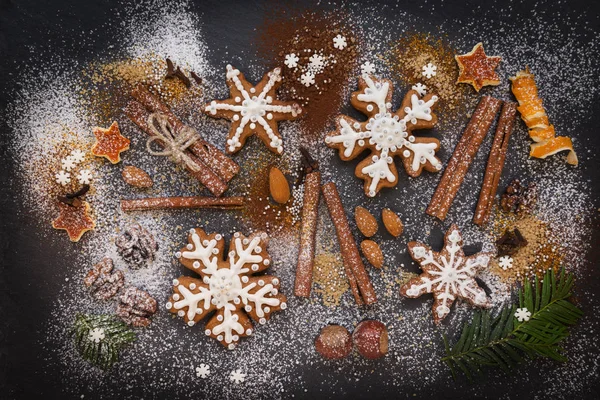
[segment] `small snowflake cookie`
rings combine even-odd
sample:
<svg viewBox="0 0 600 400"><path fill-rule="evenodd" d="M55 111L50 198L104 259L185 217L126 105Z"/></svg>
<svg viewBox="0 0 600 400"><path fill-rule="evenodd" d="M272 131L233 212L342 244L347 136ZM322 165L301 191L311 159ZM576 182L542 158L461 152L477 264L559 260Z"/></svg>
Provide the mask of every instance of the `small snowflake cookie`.
<svg viewBox="0 0 600 400"><path fill-rule="evenodd" d="M266 74L256 86L251 85L240 71L230 65L227 65L226 77L230 92L230 98L223 100L214 100L204 106L204 112L214 118L223 118L231 121L231 126L227 140L226 150L230 153L235 153L241 149L249 137L256 134L272 152L280 155L283 151L283 142L278 129L278 122L282 120L294 120L300 116L302 109L297 103L281 101L276 98L276 90L282 84L281 68L276 68Z"/></svg>
<svg viewBox="0 0 600 400"><path fill-rule="evenodd" d="M253 276L271 266L271 260L266 249L269 237L264 233L256 233L246 237L238 232L234 234L228 252L224 254L225 240L219 233L208 234L198 227L189 231L188 244L175 255L185 267L197 273L202 279L183 276L173 281L173 294L166 305L167 310L181 317L191 327L215 311L206 324L205 334L216 339L230 350L234 349L241 337L250 336L253 332L253 325L250 319L262 325L267 321L274 312L287 308L286 297L279 292L280 280L276 277L268 275Z"/></svg>
<svg viewBox="0 0 600 400"><path fill-rule="evenodd" d="M284 64L289 68L294 68L298 66L299 57L294 53L286 54Z"/></svg>
<svg viewBox="0 0 600 400"><path fill-rule="evenodd" d="M532 314L531 313L527 308L517 308L515 313L514 316L519 322L528 321L529 321Z"/></svg>
<svg viewBox="0 0 600 400"><path fill-rule="evenodd" d="M414 136L412 131L434 127L438 117L431 111L439 97L431 94L422 98L417 91L411 90L405 96L401 106L396 112L392 112L392 81L385 79L378 79L368 74L359 79L359 90L352 94L351 101L352 106L367 115L368 121L361 122L344 115L338 116L335 131L329 133L325 140L328 146L339 150L339 157L345 161L352 160L368 149L371 154L358 164L355 170L355 175L365 181L364 190L367 196L374 197L383 187L394 187L398 182L398 175L394 161L395 156L403 159L404 168L409 176L418 177L424 169L431 172L438 172L443 166L435 154L441 143L435 138L423 138Z"/></svg>
<svg viewBox="0 0 600 400"><path fill-rule="evenodd" d="M422 67L423 73L422 71L422 75L426 77L428 79L433 78L431 77L436 76L437 72L437 66L433 65L432 63L428 63L428 64Z"/></svg>
<svg viewBox="0 0 600 400"><path fill-rule="evenodd" d="M210 374L210 368L208 365L204 364L200 364L197 368L196 366L196 373L197 377L200 377L204 379L208 377Z"/></svg>
<svg viewBox="0 0 600 400"><path fill-rule="evenodd" d="M400 291L403 296L411 298L416 298L426 293L432 293L434 298L433 309L434 323L439 324L450 312L450 308L456 299L463 299L475 306L488 307L489 303L484 290L480 288L475 279L478 272L486 268L493 253L489 252L482 252L466 257L463 252L463 243L461 234L456 225L452 225L444 237L444 248L439 252L435 252L427 245L416 242L408 242L408 249L411 256L420 266L423 271L421 275L411 280L401 287Z"/></svg>
<svg viewBox="0 0 600 400"><path fill-rule="evenodd" d="M242 373L240 369L239 369L231 372L230 376L230 380L236 384L242 383L244 382L247 375L247 374Z"/></svg>
<svg viewBox="0 0 600 400"><path fill-rule="evenodd" d="M337 36L333 38L333 46L338 49L341 50L342 50L347 46L347 42L345 37L339 34Z"/></svg>

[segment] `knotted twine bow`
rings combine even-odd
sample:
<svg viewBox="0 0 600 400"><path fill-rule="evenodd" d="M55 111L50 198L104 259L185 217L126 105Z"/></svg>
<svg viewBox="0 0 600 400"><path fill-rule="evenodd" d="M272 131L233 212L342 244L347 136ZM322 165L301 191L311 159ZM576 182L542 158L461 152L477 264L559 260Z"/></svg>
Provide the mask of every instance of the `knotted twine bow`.
<svg viewBox="0 0 600 400"><path fill-rule="evenodd" d="M146 148L151 155L162 156L169 156L176 164L183 164L191 170L195 172L200 171L200 166L184 151L189 147L199 140L199 135L194 129L185 125L177 133L165 114L158 113L151 113L148 117L148 126L152 136L146 143ZM161 141L164 147L163 151L156 151L151 148L151 144L156 141Z"/></svg>

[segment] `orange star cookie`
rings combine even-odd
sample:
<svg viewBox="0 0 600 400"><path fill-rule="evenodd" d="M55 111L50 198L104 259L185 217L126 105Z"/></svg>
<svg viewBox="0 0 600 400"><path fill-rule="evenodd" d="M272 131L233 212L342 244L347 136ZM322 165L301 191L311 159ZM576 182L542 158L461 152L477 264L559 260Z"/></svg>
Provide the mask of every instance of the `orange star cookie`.
<svg viewBox="0 0 600 400"><path fill-rule="evenodd" d="M107 129L96 127L92 130L96 138L96 142L92 148L92 153L96 156L107 158L111 163L115 164L121 161L120 157L120 153L130 148L130 140L121 135L117 122L116 121Z"/></svg>
<svg viewBox="0 0 600 400"><path fill-rule="evenodd" d="M459 76L456 83L466 83L471 84L478 92L483 86L492 85L497 85L501 82L495 71L502 58L498 56L486 56L482 43L478 43L471 52L463 55L456 55L455 58L459 67Z"/></svg>
<svg viewBox="0 0 600 400"><path fill-rule="evenodd" d="M89 203L85 202L78 206L72 206L59 202L60 214L52 223L53 228L58 229L66 230L69 236L71 241L75 242L79 241L83 234L87 231L94 229L95 223L89 215L90 207Z"/></svg>

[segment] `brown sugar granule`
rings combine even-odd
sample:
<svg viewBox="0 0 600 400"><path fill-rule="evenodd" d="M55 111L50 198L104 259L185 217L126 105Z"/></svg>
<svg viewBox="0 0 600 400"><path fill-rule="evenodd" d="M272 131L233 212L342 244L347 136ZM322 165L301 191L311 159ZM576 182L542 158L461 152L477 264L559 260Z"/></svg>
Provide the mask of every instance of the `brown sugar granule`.
<svg viewBox="0 0 600 400"><path fill-rule="evenodd" d="M337 252L324 251L316 255L314 262L313 279L314 285L313 290L321 299L324 305L330 307L339 305L342 296L349 288L348 281L345 275L343 263L340 254Z"/></svg>
<svg viewBox="0 0 600 400"><path fill-rule="evenodd" d="M491 271L495 273L508 282L522 281L526 277L531 278L535 276L542 277L547 270L551 268L557 270L563 260L560 242L548 225L533 215L529 215L519 219L514 215L498 212L493 228L495 239L499 239L506 230L518 230L528 243L510 256L513 260L512 267L504 270L499 266L497 258L492 260L490 264Z"/></svg>
<svg viewBox="0 0 600 400"><path fill-rule="evenodd" d="M383 57L393 74L394 79L410 87L419 82L427 86L427 93L435 94L439 97L437 113L445 117L440 119L440 124L453 123L453 115L463 115L466 110L473 108L476 98L469 93L469 88L464 85L457 85L458 67L454 57L457 51L441 38L431 36L424 33L407 33L392 44L391 48ZM428 79L423 74L423 66L431 63L437 67L436 75Z"/></svg>
<svg viewBox="0 0 600 400"><path fill-rule="evenodd" d="M359 49L358 30L341 13L306 12L276 8L266 18L260 29L257 44L259 52L268 59L271 67L278 66L282 68L284 81L279 91L282 98L286 100L296 100L303 106L305 117L298 121L308 137L317 140L319 135L326 129L331 118L337 114L345 98L345 90L351 77L355 75L358 68ZM323 66L313 71L315 83L306 87L301 81L301 77L311 63L311 57L316 56L322 60ZM284 64L285 56L294 53L299 59L297 67L290 68ZM343 49L335 48L333 40L339 34L346 39L347 46Z"/></svg>

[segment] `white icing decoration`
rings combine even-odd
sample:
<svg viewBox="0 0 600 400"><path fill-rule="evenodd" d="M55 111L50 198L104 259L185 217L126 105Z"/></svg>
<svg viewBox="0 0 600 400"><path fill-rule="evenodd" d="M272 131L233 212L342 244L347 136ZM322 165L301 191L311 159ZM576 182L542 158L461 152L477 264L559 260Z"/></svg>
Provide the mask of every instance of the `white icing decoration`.
<svg viewBox="0 0 600 400"><path fill-rule="evenodd" d="M527 308L517 308L515 313L514 316L519 322L528 321L529 321L532 314L531 313Z"/></svg>

